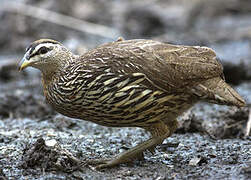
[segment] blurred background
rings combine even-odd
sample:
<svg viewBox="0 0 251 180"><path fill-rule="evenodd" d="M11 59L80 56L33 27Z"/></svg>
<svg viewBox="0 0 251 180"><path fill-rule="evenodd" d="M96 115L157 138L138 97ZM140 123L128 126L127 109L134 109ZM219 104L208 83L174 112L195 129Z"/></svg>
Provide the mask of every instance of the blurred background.
<svg viewBox="0 0 251 180"><path fill-rule="evenodd" d="M0 0L0 143L6 147L9 142L6 138L19 145L17 149L38 136L37 132L43 129L40 121L46 122L51 127L50 121L54 121L55 113L44 101L40 79L40 73L36 70L29 68L23 72L17 72L17 65L24 54L26 48L32 41L42 38L50 38L59 41L74 52L80 54L105 42L114 41L120 36L125 39L146 38L176 44L206 46L213 48L224 67L224 72L226 79L245 99L250 108L251 95L251 0L245 0L142 0ZM181 126L178 133L197 132L216 138L234 138L247 137L250 130L251 120L248 120L249 112L248 108L238 110L215 105L203 105L199 104L187 115L180 118ZM19 131L28 127L38 130L35 134L24 135ZM8 159L1 160L0 154L0 180L1 178L1 168L10 162L9 167L13 166L13 161ZM58 128L62 130L61 126L69 128L70 125L65 125L60 122ZM119 139L126 131L121 130L118 135ZM87 129L98 128L91 124ZM14 137L14 134L20 134L20 137ZM12 135L5 132L14 131ZM250 138L242 143L250 142ZM6 174L11 171L4 169ZM44 129L48 127L43 124ZM8 153L9 158L13 156ZM246 150L251 149L250 145ZM230 169L228 173L232 174Z"/></svg>
<svg viewBox="0 0 251 180"><path fill-rule="evenodd" d="M144 38L160 40L166 42L177 44L208 46L214 49L221 60L232 65L245 65L241 68L250 68L251 47L250 43L251 35L251 2L247 0L152 0L145 1L135 0L75 0L71 1L67 0L1 0L0 13L0 50L1 56L15 56L21 58L26 46L31 42L37 39L44 38L50 38L55 39L63 43L75 52L80 53L86 49L92 48L102 43L115 40L120 36L126 39L139 38ZM239 71L229 80L236 84L244 80L249 80L251 75Z"/></svg>
<svg viewBox="0 0 251 180"><path fill-rule="evenodd" d="M251 79L251 72L247 70L251 69L251 2L247 0L152 0L145 1L135 0L35 0L0 0L0 11L0 74L5 74L0 77L1 81L7 81L11 72L2 72L2 64L13 62L17 62L21 59L26 47L33 41L42 38L51 38L60 41L73 51L80 54L87 50L103 43L116 40L120 36L126 39L141 38L153 39L176 44L208 46L215 50L219 58L225 67L226 80L236 85Z"/></svg>

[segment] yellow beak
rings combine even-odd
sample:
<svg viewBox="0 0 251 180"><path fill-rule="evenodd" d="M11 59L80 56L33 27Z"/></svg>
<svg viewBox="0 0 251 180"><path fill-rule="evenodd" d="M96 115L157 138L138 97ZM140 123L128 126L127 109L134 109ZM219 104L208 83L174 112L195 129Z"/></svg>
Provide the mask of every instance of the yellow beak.
<svg viewBox="0 0 251 180"><path fill-rule="evenodd" d="M24 58L23 58L19 64L19 68L18 66L19 71L21 71L27 67L32 63L26 60L28 59Z"/></svg>

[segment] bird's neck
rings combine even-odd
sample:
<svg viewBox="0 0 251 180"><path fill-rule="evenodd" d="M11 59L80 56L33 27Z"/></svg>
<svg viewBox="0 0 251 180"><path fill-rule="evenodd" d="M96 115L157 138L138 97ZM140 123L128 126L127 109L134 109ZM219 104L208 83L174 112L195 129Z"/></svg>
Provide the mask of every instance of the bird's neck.
<svg viewBox="0 0 251 180"><path fill-rule="evenodd" d="M64 72L65 68L72 64L75 58L75 55L71 54L73 53L68 52L67 55L63 56L62 57L59 61L55 60L52 60L55 62L51 64L45 64L44 67L41 64L39 68L42 73L43 79L46 83L50 83L55 77L59 77L62 72Z"/></svg>
<svg viewBox="0 0 251 180"><path fill-rule="evenodd" d="M43 81L47 84L51 82L52 82L53 79L56 73L52 71L48 72L42 72L42 77Z"/></svg>
<svg viewBox="0 0 251 180"><path fill-rule="evenodd" d="M57 82L57 78L60 77L60 72L58 70L54 70L48 71L48 70L46 71L42 71L42 81L44 96L45 96L48 103L51 104L49 93L50 92L49 90L53 85L54 84Z"/></svg>

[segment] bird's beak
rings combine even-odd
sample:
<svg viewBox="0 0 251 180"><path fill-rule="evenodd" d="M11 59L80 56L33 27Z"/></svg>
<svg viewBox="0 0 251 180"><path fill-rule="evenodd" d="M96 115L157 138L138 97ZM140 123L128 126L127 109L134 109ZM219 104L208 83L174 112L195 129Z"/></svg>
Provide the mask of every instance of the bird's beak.
<svg viewBox="0 0 251 180"><path fill-rule="evenodd" d="M21 71L27 67L30 66L31 62L29 62L24 56L23 58L19 64L19 68L18 66L19 71Z"/></svg>

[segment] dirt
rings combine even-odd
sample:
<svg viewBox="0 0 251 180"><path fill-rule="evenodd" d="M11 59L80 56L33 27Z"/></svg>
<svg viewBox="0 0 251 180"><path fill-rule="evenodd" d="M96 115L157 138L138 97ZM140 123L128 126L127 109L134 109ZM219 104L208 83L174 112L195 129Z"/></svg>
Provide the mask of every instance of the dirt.
<svg viewBox="0 0 251 180"><path fill-rule="evenodd" d="M112 128L104 127L88 122L65 117L57 113L45 102L40 81L41 77L39 72L32 69L22 72L17 72L17 65L23 54L26 46L32 41L43 37L52 38L59 40L74 52L81 53L104 42L116 40L118 36L111 39L88 33L25 15L20 12L7 10L3 3L11 3L7 1L0 1L0 125L0 179L156 179L160 180L169 179L251 179L251 136L247 134L247 125L250 114L251 94L251 76L250 72L251 64L251 2L243 0L215 0L211 1L199 0L186 1L182 0L162 0L145 2L141 1L124 0L114 1L110 0L106 1L88 0L84 1L64 2L68 6L62 6L61 1L48 1L20 0L16 3L24 3L91 22L107 26L119 32L125 39L138 38L149 38L177 44L196 45L205 45L213 48L224 66L226 81L232 84L237 91L243 96L247 103L247 107L239 108L208 104L203 102L199 103L179 118L180 126L173 136L165 140L162 145L158 146L155 154L146 151L144 160L122 165L111 169L97 170L92 166L85 163L93 159L110 158L149 138L149 134L140 128Z"/></svg>

